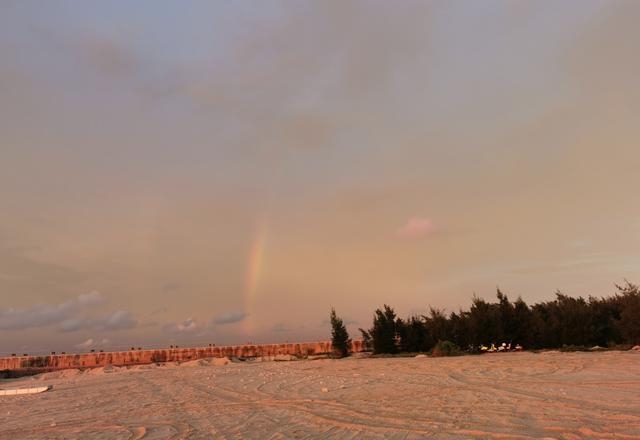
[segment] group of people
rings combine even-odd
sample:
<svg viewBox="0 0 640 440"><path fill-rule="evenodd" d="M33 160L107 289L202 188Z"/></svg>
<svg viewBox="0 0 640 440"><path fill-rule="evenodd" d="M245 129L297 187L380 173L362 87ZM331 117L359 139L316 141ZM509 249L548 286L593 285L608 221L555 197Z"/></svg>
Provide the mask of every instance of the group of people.
<svg viewBox="0 0 640 440"><path fill-rule="evenodd" d="M484 346L486 345L481 345L480 350L483 352L495 352L516 351L520 351L524 349L520 344L516 344L513 348L511 342L507 343L503 342L502 344L496 347L492 342L490 347Z"/></svg>

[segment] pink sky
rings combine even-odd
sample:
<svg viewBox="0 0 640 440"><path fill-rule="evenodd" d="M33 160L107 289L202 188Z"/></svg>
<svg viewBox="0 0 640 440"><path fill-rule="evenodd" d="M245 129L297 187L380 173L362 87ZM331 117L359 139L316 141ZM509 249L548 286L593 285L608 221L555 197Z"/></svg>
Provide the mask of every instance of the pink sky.
<svg viewBox="0 0 640 440"><path fill-rule="evenodd" d="M333 305L356 337L358 327L370 327L373 311L387 302L402 316L425 311L428 305L454 310L468 306L473 293L493 299L496 285L513 298L520 295L529 303L553 298L557 288L570 295L609 295L625 278L640 283L640 204L636 203L640 101L640 3L631 1L306 2L195 3L117 2L87 4L62 0L54 4L31 1L3 2L0 14L0 353L182 344L292 341L329 338L328 313Z"/></svg>

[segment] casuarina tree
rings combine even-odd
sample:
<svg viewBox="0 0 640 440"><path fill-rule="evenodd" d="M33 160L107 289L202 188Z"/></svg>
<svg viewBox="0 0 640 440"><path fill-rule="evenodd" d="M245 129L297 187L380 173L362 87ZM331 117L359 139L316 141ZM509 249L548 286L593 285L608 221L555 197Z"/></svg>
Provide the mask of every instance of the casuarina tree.
<svg viewBox="0 0 640 440"><path fill-rule="evenodd" d="M330 319L332 330L332 344L334 352L341 357L349 356L349 347L351 342L346 328L342 319L337 316L334 308L332 308L330 314Z"/></svg>
<svg viewBox="0 0 640 440"><path fill-rule="evenodd" d="M368 332L372 335L374 353L395 353L398 351L397 340L398 335L395 311L389 306L385 304L384 306L384 310L378 309L375 312L373 324L373 328Z"/></svg>

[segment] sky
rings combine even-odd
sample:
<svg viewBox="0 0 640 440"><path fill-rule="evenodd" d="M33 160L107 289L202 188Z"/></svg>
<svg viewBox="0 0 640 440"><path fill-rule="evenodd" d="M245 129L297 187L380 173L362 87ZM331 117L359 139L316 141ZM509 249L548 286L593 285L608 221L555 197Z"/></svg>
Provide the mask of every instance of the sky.
<svg viewBox="0 0 640 440"><path fill-rule="evenodd" d="M130 347L322 340L330 338L329 311L334 306L354 338L371 325L374 309L389 303L401 317L424 313L429 305L451 311L468 307L474 294L492 301L498 286L513 300L520 296L529 303L554 299L556 290L572 296L609 296L623 280L640 283L640 204L638 174L640 163L640 2L631 0L453 1L63 1L4 0L0 4L0 353L126 349Z"/></svg>

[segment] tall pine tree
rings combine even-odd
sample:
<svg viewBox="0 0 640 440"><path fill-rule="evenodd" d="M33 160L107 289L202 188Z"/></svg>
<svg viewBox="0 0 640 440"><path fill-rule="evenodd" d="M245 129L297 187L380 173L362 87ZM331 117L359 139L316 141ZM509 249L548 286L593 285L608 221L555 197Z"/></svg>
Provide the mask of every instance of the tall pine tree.
<svg viewBox="0 0 640 440"><path fill-rule="evenodd" d="M332 332L332 344L334 352L341 357L349 356L349 350L351 341L342 319L337 316L334 308L331 308L330 317Z"/></svg>

